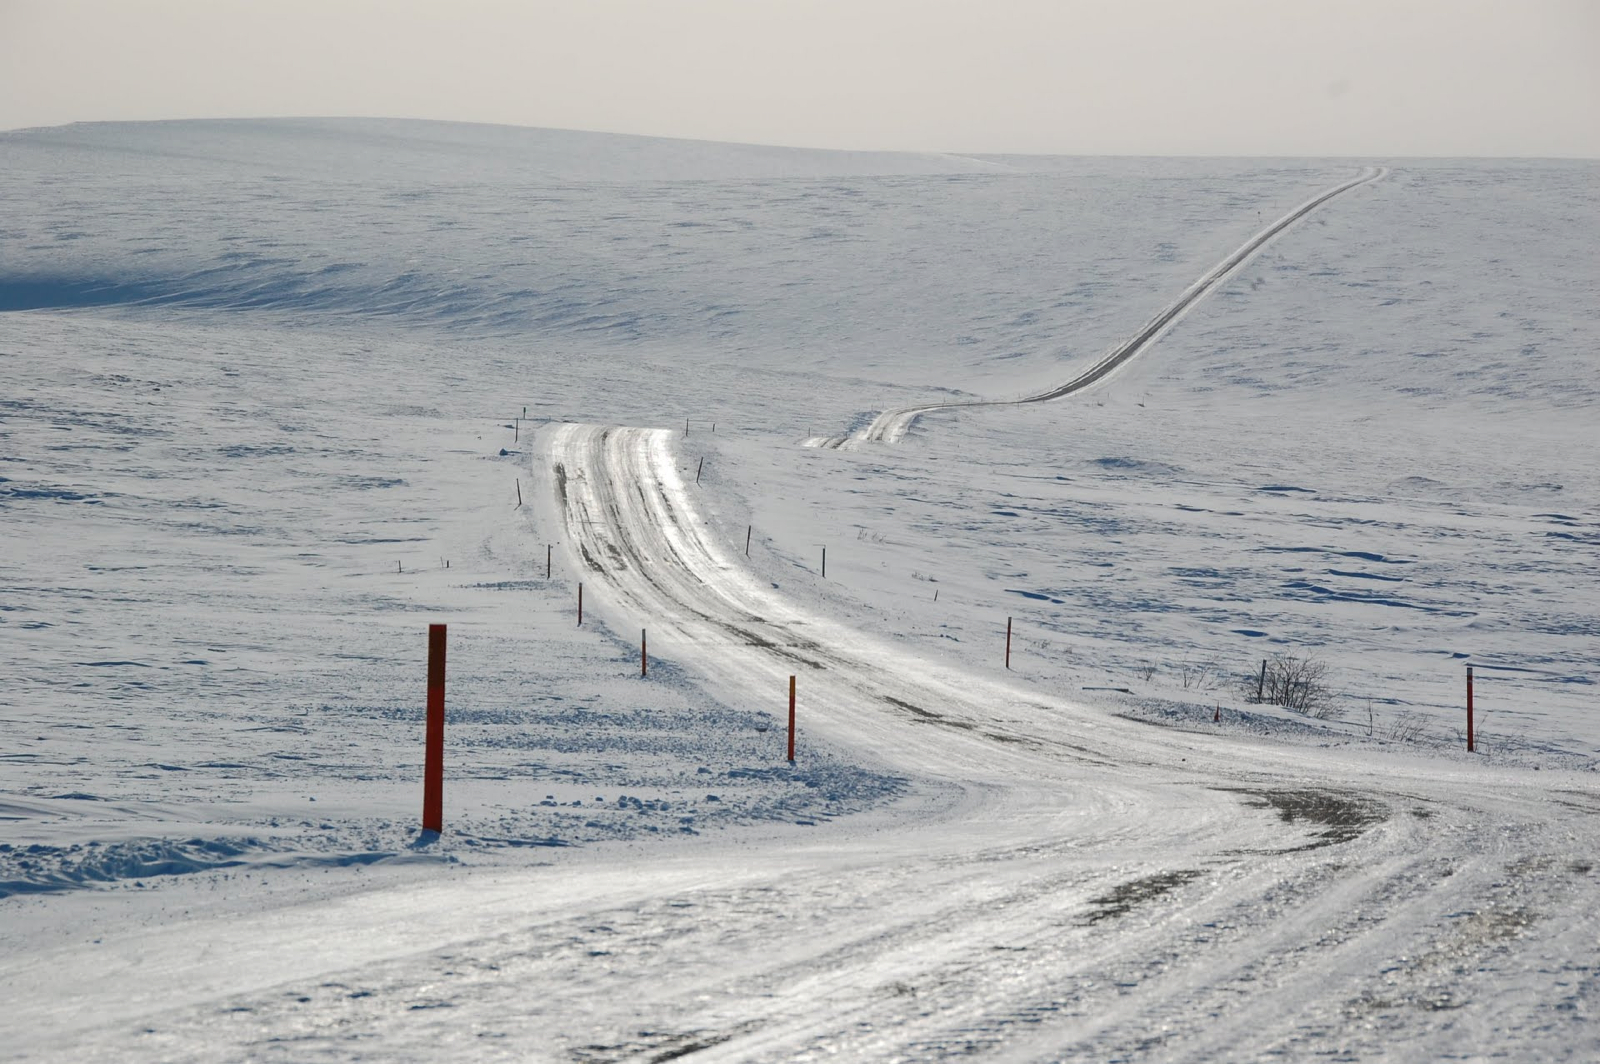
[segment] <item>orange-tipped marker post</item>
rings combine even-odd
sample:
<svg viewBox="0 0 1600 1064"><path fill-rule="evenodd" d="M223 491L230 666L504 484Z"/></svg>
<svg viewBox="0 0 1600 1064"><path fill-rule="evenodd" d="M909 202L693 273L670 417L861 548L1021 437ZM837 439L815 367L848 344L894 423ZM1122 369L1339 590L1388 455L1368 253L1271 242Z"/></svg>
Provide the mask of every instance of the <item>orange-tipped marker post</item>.
<svg viewBox="0 0 1600 1064"><path fill-rule="evenodd" d="M796 703L796 677L792 674L789 678L789 702L787 760L792 764L795 760Z"/></svg>
<svg viewBox="0 0 1600 1064"><path fill-rule="evenodd" d="M425 831L442 832L442 806L446 639L446 624L430 624L429 640L425 739L426 743L422 826Z"/></svg>

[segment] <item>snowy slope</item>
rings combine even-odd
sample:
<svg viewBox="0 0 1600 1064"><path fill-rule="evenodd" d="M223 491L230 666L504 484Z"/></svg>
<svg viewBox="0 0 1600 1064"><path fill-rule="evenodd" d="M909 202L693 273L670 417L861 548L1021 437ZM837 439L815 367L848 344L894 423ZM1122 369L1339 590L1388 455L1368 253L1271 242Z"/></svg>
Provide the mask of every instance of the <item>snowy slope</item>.
<svg viewBox="0 0 1600 1064"><path fill-rule="evenodd" d="M0 706L12 744L0 759L0 984L11 1001L3 1052L19 1059L867 1059L1204 1059L1341 1054L1366 1059L1593 1057L1597 603L1595 397L1600 169L1585 163L1373 160L1389 171L1285 231L1103 386L1053 403L926 413L897 445L819 451L801 440L863 430L883 409L1039 393L1091 366L1268 223L1361 169L1347 160L1029 160L812 152L427 123L288 120L71 127L0 134L0 458L0 636L8 659ZM446 837L416 847L423 628L452 624ZM1329 663L1344 720L1318 723L1241 703L1233 682L1269 649L1316 653ZM1469 757L1457 742L1463 662L1477 666L1486 751ZM787 675L800 677L800 759L781 760ZM650 629L651 678L638 678L638 629ZM1016 618L1013 670L1000 666L1007 616Z"/></svg>

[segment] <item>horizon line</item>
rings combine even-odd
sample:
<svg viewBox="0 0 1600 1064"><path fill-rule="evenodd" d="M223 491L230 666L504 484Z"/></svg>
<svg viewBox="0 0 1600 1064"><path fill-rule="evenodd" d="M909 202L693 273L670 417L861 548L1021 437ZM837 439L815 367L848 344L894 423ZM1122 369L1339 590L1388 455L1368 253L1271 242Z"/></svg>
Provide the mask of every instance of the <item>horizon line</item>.
<svg viewBox="0 0 1600 1064"><path fill-rule="evenodd" d="M1531 155L1426 153L1405 155L1379 152L1360 153L1339 151L1323 154L1299 154L1276 152L1169 152L1155 151L1121 152L1094 151L1062 152L967 150L915 148L857 148L725 139L560 126L530 125L507 122L375 114L260 114L256 115L194 115L175 117L131 119L79 119L56 123L2 128L0 136L67 129L83 126L275 122L400 122L444 126L465 126L541 132L566 133L691 144L837 154L912 155L943 157L992 158L1262 159L1367 159L1573 161L1600 161L1600 155L1556 154Z"/></svg>

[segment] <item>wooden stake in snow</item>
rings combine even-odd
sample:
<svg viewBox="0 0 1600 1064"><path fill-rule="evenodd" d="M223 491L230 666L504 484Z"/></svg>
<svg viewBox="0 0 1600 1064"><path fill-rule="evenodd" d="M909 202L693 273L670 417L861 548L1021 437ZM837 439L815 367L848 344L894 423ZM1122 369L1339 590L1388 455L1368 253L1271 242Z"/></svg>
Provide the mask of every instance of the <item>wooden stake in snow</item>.
<svg viewBox="0 0 1600 1064"><path fill-rule="evenodd" d="M1467 671L1466 705L1467 721L1466 739L1468 752L1475 752L1474 719L1473 682L1473 667L1469 665Z"/></svg>
<svg viewBox="0 0 1600 1064"><path fill-rule="evenodd" d="M792 764L795 760L796 700L796 677L792 674L789 678L789 702L787 760Z"/></svg>
<svg viewBox="0 0 1600 1064"><path fill-rule="evenodd" d="M826 548L824 545L821 549L821 574L822 578L826 579Z"/></svg>
<svg viewBox="0 0 1600 1064"><path fill-rule="evenodd" d="M697 467L696 484L700 483L701 473L703 472L704 458L703 456L699 459L699 463Z"/></svg>
<svg viewBox="0 0 1600 1064"><path fill-rule="evenodd" d="M524 503L523 502L520 490L520 481L519 477L516 481L517 498L518 500L517 505L519 509Z"/></svg>
<svg viewBox="0 0 1600 1064"><path fill-rule="evenodd" d="M577 624L581 627L583 616L583 585L580 581L578 585L577 608Z"/></svg>
<svg viewBox="0 0 1600 1064"><path fill-rule="evenodd" d="M689 419L686 418L685 425L685 430L684 435L686 439L689 434L689 426L690 424Z"/></svg>
<svg viewBox="0 0 1600 1064"><path fill-rule="evenodd" d="M1258 682L1258 690L1256 702L1260 704L1264 702L1264 687L1267 668L1268 663L1267 659L1263 659Z"/></svg>
<svg viewBox="0 0 1600 1064"><path fill-rule="evenodd" d="M647 633L645 629L641 629L641 678L647 678Z"/></svg>
<svg viewBox="0 0 1600 1064"><path fill-rule="evenodd" d="M549 580L551 575L551 553L552 549L551 545L547 544L547 580Z"/></svg>
<svg viewBox="0 0 1600 1064"><path fill-rule="evenodd" d="M422 827L425 831L442 832L442 799L446 641L446 624L430 624L427 675L427 695L426 706L424 792Z"/></svg>
<svg viewBox="0 0 1600 1064"><path fill-rule="evenodd" d="M1008 616L1006 637L1005 660L1005 667L1009 670L1010 666L1012 635L1012 618Z"/></svg>
<svg viewBox="0 0 1600 1064"><path fill-rule="evenodd" d="M514 442L518 442L520 435L520 419L516 419L514 422Z"/></svg>
<svg viewBox="0 0 1600 1064"><path fill-rule="evenodd" d="M747 535L745 551L747 557L749 557L751 536L753 529L753 525L747 525Z"/></svg>

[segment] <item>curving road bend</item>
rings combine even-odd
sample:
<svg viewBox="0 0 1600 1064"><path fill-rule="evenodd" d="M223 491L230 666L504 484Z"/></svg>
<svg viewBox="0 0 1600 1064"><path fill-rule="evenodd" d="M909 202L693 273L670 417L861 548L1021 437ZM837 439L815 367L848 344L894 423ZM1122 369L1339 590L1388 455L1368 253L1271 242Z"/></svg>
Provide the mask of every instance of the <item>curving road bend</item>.
<svg viewBox="0 0 1600 1064"><path fill-rule="evenodd" d="M973 1052L990 1059L1216 1060L1343 1053L1352 1058L1430 1059L1509 1046L1530 1059L1592 1059L1600 1034L1586 1017L1599 998L1600 892L1590 865L1600 794L1585 774L1507 770L1469 759L1431 761L1370 747L1328 748L1153 727L1042 694L998 675L958 673L799 608L753 578L709 530L666 431L567 424L546 431L553 494L575 558L606 615L649 622L653 646L687 664L726 701L771 706L791 673L799 677L804 727L914 780L913 794L889 815L833 824L802 845L780 841L691 857L729 883L687 894L667 885L645 903L655 939L607 944L621 1008L575 993L557 1026L567 1044L613 1048L584 1060L668 1059L679 1051L697 1061L832 1059L935 1060ZM610 928L640 921L611 910L586 915Z"/></svg>
<svg viewBox="0 0 1600 1064"><path fill-rule="evenodd" d="M804 441L806 446L840 449L854 449L864 443L896 443L902 439L919 416L939 410L1015 405L1053 401L1094 386L1151 346L1195 305L1204 299L1277 236L1335 198L1358 187L1380 180L1389 173L1386 167L1368 167L1357 177L1319 193L1261 230L1210 269L1137 331L1071 380L1038 393L1010 400L975 400L926 404L881 412L873 421L854 435L817 437Z"/></svg>

